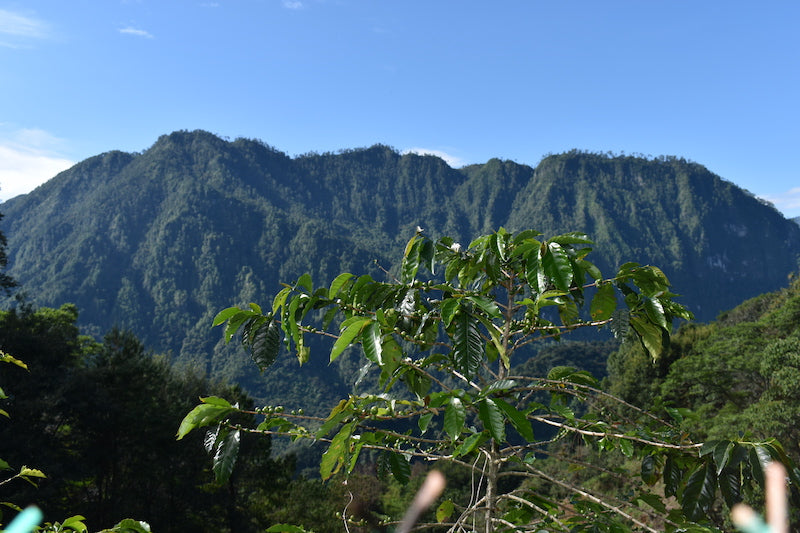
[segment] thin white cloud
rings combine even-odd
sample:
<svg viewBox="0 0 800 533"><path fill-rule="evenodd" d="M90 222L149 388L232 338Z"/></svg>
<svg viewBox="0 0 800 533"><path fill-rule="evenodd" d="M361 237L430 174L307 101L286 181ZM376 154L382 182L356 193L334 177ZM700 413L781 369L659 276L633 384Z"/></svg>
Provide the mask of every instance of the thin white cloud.
<svg viewBox="0 0 800 533"><path fill-rule="evenodd" d="M15 12L3 9L0 9L0 46L14 49L30 47L30 40L47 38L50 30L49 25L41 20Z"/></svg>
<svg viewBox="0 0 800 533"><path fill-rule="evenodd" d="M786 212L786 211L800 209L800 187L796 187L784 192L772 195L765 195L761 197L772 203L780 210Z"/></svg>
<svg viewBox="0 0 800 533"><path fill-rule="evenodd" d="M455 156L453 156L441 150L437 150L424 148L415 147L403 150L401 154L414 153L420 155L434 155L444 160L450 167L457 168L464 166L465 162L461 159Z"/></svg>
<svg viewBox="0 0 800 533"><path fill-rule="evenodd" d="M12 36L32 38L43 38L47 36L48 25L42 21L37 19L7 10L0 9L0 34Z"/></svg>
<svg viewBox="0 0 800 533"><path fill-rule="evenodd" d="M6 138L0 139L0 201L4 201L19 195L27 193L53 177L60 172L74 165L74 162L58 154L55 150L62 142L43 130L33 129L24 129L14 132Z"/></svg>
<svg viewBox="0 0 800 533"><path fill-rule="evenodd" d="M131 27L128 27L119 29L119 33L130 35L151 39L155 38L152 34L145 30L140 29Z"/></svg>
<svg viewBox="0 0 800 533"><path fill-rule="evenodd" d="M283 0L282 4L285 8L290 9L302 9L304 6L302 2L298 0Z"/></svg>

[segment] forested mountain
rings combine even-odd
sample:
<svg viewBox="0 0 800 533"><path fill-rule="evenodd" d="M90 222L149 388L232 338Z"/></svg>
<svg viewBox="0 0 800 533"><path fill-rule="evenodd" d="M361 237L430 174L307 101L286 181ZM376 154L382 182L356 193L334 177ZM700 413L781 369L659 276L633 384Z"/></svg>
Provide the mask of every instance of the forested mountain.
<svg viewBox="0 0 800 533"><path fill-rule="evenodd" d="M622 259L662 266L684 303L705 321L744 299L783 286L790 272L797 270L800 251L800 228L768 205L697 164L674 158L649 159L573 152L545 157L536 168L498 159L454 170L438 157L401 154L385 146L292 158L258 141L239 139L229 142L201 130L163 135L151 148L140 154L110 152L85 160L30 193L0 204L5 217L0 228L8 238L8 273L18 280L35 305L57 306L67 301L77 304L85 331L98 335L116 325L130 329L154 350L171 352L176 362L206 369L211 376L240 381L257 394L284 397L311 389L322 398L339 386L324 363L304 367L306 382L270 381L264 390L243 351L222 344L220 332L209 330L212 317L222 308L251 301L268 302L280 288L279 282L291 282L306 271L322 282L343 271L380 276L397 262L404 243L419 225L431 236L449 235L463 242L502 226L514 231L530 228L549 234L583 230L597 242L594 261L609 275ZM335 372L350 375L346 357ZM278 366L297 363L287 356Z"/></svg>

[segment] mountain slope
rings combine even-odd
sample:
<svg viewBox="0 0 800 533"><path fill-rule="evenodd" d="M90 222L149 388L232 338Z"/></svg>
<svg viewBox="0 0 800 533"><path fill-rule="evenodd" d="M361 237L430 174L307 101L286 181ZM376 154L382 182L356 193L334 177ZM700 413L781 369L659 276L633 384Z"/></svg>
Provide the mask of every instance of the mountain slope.
<svg viewBox="0 0 800 533"><path fill-rule="evenodd" d="M704 320L750 296L783 286L788 273L797 269L800 228L748 194L697 165L673 158L650 160L572 152L545 158L536 168L498 160L454 170L434 156L402 155L385 146L292 158L260 142L242 139L228 142L202 131L164 135L142 154L111 152L85 160L31 192L0 205L5 217L0 228L8 237L9 271L39 306L76 302L87 333L99 334L116 324L131 329L156 351L170 350L177 362L205 368L211 376L240 381L271 395L285 395L297 386L266 378L266 386L254 376L246 356L232 346L222 346L220 332L208 330L213 315L223 307L254 301L267 304L281 285L309 271L315 280L327 281L341 270L383 276L379 267L393 267L417 224L433 236L448 234L463 242L503 225L513 231L531 227L547 233L582 230L597 240L595 259L608 276L622 259L661 265L688 306ZM302 370L320 398L342 386L352 371L345 357L337 368L311 364ZM295 365L288 355L278 365Z"/></svg>

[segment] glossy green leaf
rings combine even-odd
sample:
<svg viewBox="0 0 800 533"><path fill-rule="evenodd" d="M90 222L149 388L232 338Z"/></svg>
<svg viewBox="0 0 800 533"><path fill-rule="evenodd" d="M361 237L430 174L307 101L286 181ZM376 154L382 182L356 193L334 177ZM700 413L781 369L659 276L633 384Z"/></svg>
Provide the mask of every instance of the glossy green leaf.
<svg viewBox="0 0 800 533"><path fill-rule="evenodd" d="M462 310L457 313L452 322L453 326L453 343L452 358L453 364L456 370L468 378L472 376L480 367L484 353L484 346L479 327L479 321L475 318Z"/></svg>
<svg viewBox="0 0 800 533"><path fill-rule="evenodd" d="M304 288L309 293L313 292L313 285L312 280L310 274L305 273L298 279L295 286L299 288Z"/></svg>
<svg viewBox="0 0 800 533"><path fill-rule="evenodd" d="M672 329L671 328L666 319L664 309L660 301L652 298L644 298L643 304L648 318L651 322L668 332Z"/></svg>
<svg viewBox="0 0 800 533"><path fill-rule="evenodd" d="M470 435L455 449L453 453L455 457L459 457L467 455L471 453L489 438L487 432L475 432Z"/></svg>
<svg viewBox="0 0 800 533"><path fill-rule="evenodd" d="M356 320L347 321L343 324L344 328L333 346L330 355L330 361L332 362L349 346L353 343L356 338L360 335L363 330L372 320L368 317L352 317Z"/></svg>
<svg viewBox="0 0 800 533"><path fill-rule="evenodd" d="M374 363L378 364L382 364L382 336L380 324L373 321L368 324L363 330L361 341L365 356Z"/></svg>
<svg viewBox="0 0 800 533"><path fill-rule="evenodd" d="M274 363L278 355L280 348L280 337L278 324L273 320L262 321L260 326L254 331L251 337L250 352L253 360L261 373Z"/></svg>
<svg viewBox="0 0 800 533"><path fill-rule="evenodd" d="M654 361L659 358L663 350L663 330L659 327L638 316L633 316L630 320L631 325L638 335L641 342Z"/></svg>
<svg viewBox="0 0 800 533"><path fill-rule="evenodd" d="M400 483L404 485L409 481L411 473L411 465L407 458L403 454L391 451L388 456L388 460L391 471L395 479Z"/></svg>
<svg viewBox="0 0 800 533"><path fill-rule="evenodd" d="M612 315L616 308L617 302L613 284L607 283L599 286L595 294L592 299L590 306L590 315L593 321L601 321L609 319Z"/></svg>
<svg viewBox="0 0 800 533"><path fill-rule="evenodd" d="M178 441L194 429L217 423L236 409L230 406L216 405L209 403L204 403L197 406L185 416L179 427L177 435Z"/></svg>
<svg viewBox="0 0 800 533"><path fill-rule="evenodd" d="M742 501L741 490L742 480L741 469L741 464L732 467L728 467L721 470L718 475L718 482L721 493L726 504L729 508Z"/></svg>
<svg viewBox="0 0 800 533"><path fill-rule="evenodd" d="M449 327L459 308L461 298L448 298L443 300L440 306L440 314L445 328Z"/></svg>
<svg viewBox="0 0 800 533"><path fill-rule="evenodd" d="M349 273L342 273L337 276L332 282L329 289L328 296L330 299L334 299L338 297L340 291L345 284L353 278L353 274Z"/></svg>
<svg viewBox="0 0 800 533"><path fill-rule="evenodd" d="M712 462L706 462L693 472L686 483L681 496L681 504L683 511L687 518L695 521L703 519L706 515L713 501L716 490L717 482L716 472Z"/></svg>
<svg viewBox="0 0 800 533"><path fill-rule="evenodd" d="M488 317L493 318L500 318L501 314L499 309L495 302L487 298L480 296L468 296L466 299L471 302L479 309L483 311Z"/></svg>
<svg viewBox="0 0 800 533"><path fill-rule="evenodd" d="M504 419L502 412L493 399L487 398L479 403L479 417L485 427L496 441L500 442L504 442L506 437Z"/></svg>
<svg viewBox="0 0 800 533"><path fill-rule="evenodd" d="M239 430L232 430L226 432L221 440L217 441L215 452L213 458L213 464L212 469L215 475L215 478L218 483L224 483L230 478L237 459L240 445L241 436Z"/></svg>
<svg viewBox="0 0 800 533"><path fill-rule="evenodd" d="M223 323L229 318L242 311L237 307L229 307L219 312L214 318L212 323L212 327L218 326Z"/></svg>
<svg viewBox="0 0 800 533"><path fill-rule="evenodd" d="M517 410L513 406L501 399L495 397L494 402L502 411L515 429L526 441L531 442L535 441L534 433L530 422L527 418L525 414Z"/></svg>
<svg viewBox="0 0 800 533"><path fill-rule="evenodd" d="M323 455L320 464L320 473L323 480L327 480L334 474L338 472L342 465L346 464L349 453L350 441L355 422L344 425L332 440L328 448Z"/></svg>
<svg viewBox="0 0 800 533"><path fill-rule="evenodd" d="M568 256L560 244L553 242L549 242L547 251L542 258L542 267L546 275L559 290L568 291L573 281L573 270Z"/></svg>
<svg viewBox="0 0 800 533"><path fill-rule="evenodd" d="M457 397L452 397L445 410L444 423L445 432L449 435L452 440L456 440L463 430L466 418L466 410L461 400Z"/></svg>

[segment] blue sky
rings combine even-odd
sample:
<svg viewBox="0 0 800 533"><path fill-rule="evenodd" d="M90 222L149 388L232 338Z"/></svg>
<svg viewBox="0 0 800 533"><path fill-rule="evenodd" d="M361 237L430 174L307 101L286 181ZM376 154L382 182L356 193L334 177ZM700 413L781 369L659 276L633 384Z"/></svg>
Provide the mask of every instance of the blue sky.
<svg viewBox="0 0 800 533"><path fill-rule="evenodd" d="M0 0L0 200L25 192L77 161L108 150L143 151L161 135L179 129L204 129L225 137L255 137L291 155L387 144L399 149L442 154L454 167L498 157L536 166L543 155L572 149L680 156L701 163L717 174L773 202L786 216L800 216L800 1L565 1L217 0Z"/></svg>

